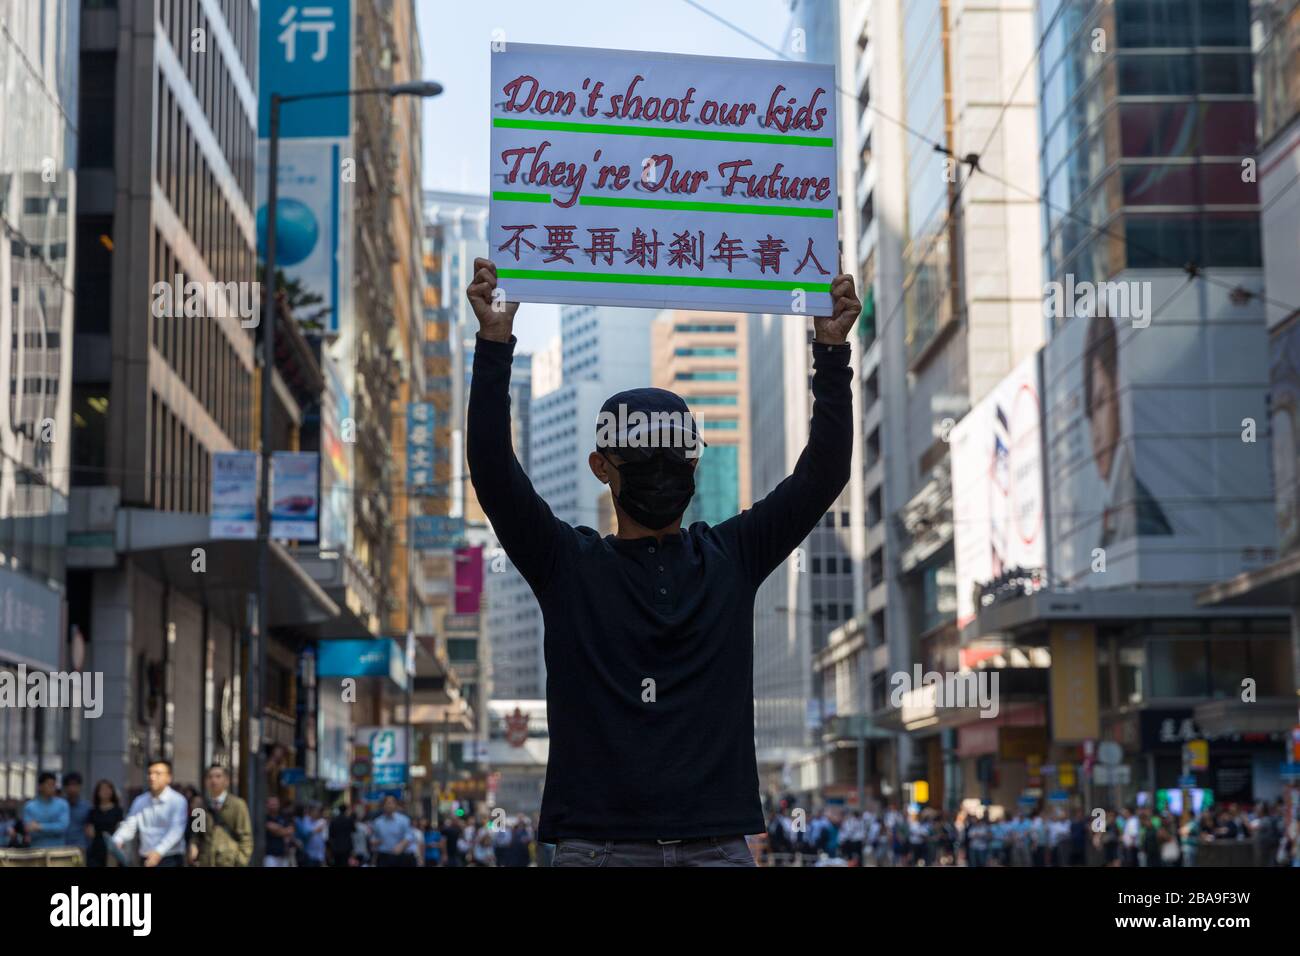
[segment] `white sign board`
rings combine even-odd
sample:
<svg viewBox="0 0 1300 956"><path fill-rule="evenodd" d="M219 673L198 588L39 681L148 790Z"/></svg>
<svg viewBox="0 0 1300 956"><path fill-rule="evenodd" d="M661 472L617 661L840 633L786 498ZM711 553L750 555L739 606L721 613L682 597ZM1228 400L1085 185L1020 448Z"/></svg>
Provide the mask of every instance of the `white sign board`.
<svg viewBox="0 0 1300 956"><path fill-rule="evenodd" d="M215 452L212 457L210 527L210 536L215 539L256 539L258 532L257 510L259 456L255 451Z"/></svg>
<svg viewBox="0 0 1300 956"><path fill-rule="evenodd" d="M827 65L531 45L511 43L492 55L489 253L498 266L501 287L510 301L777 313L830 314L830 281L839 270L834 66Z"/></svg>
<svg viewBox="0 0 1300 956"><path fill-rule="evenodd" d="M1102 765L1094 766L1092 772L1094 785L1130 785L1132 777L1131 766L1125 764L1112 766Z"/></svg>
<svg viewBox="0 0 1300 956"><path fill-rule="evenodd" d="M315 452L277 452L272 453L271 510L271 536L279 540L316 541L318 532L319 510L319 454Z"/></svg>
<svg viewBox="0 0 1300 956"><path fill-rule="evenodd" d="M406 728L398 726L370 726L358 728L357 739L368 746L371 765L371 785L375 787L390 787L404 785L407 781L407 759Z"/></svg>
<svg viewBox="0 0 1300 956"><path fill-rule="evenodd" d="M1045 566L1041 390L1037 353L1026 358L962 419L950 432L951 447L958 627L963 627L977 616L973 589L1012 569L1039 570Z"/></svg>

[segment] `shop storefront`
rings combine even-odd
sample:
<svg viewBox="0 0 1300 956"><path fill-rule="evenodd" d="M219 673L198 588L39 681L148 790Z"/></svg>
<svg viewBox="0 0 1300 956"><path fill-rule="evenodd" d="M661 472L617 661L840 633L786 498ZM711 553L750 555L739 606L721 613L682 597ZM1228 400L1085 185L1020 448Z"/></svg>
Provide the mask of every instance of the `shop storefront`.
<svg viewBox="0 0 1300 956"><path fill-rule="evenodd" d="M63 631L63 611L60 593L20 573L0 567L0 685L8 689L0 708L0 807L35 796L37 775L43 770L62 771L63 737L71 725L79 725L79 712L69 723L66 710L55 707L25 707L30 674L64 669L59 636Z"/></svg>
<svg viewBox="0 0 1300 956"><path fill-rule="evenodd" d="M355 763L358 727L390 724L389 713L397 705L404 705L408 678L404 649L391 638L320 641L317 645L315 655L315 673L317 693L316 709L321 758L307 785L318 790L342 789L352 784L361 796L377 787L389 787L388 780L376 781L371 771L359 775L340 765L340 755L350 764ZM406 755L397 755L403 768L401 787L406 783Z"/></svg>

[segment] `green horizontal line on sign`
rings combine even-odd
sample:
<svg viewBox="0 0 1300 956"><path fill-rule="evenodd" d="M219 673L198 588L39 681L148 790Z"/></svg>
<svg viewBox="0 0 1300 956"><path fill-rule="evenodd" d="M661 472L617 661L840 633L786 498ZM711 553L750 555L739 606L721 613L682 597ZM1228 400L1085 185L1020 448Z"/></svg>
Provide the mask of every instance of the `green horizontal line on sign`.
<svg viewBox="0 0 1300 956"><path fill-rule="evenodd" d="M497 271L500 278L629 284L730 288L784 291L800 289L810 292L830 292L830 283L771 280L758 280L666 275L645 275L501 268Z"/></svg>
<svg viewBox="0 0 1300 956"><path fill-rule="evenodd" d="M549 193L512 192L504 191L494 191L492 194L492 199L498 201L547 203L551 202L551 197Z"/></svg>
<svg viewBox="0 0 1300 956"><path fill-rule="evenodd" d="M834 147L833 137L785 135L733 132L687 128L666 128L618 124L565 122L494 118L493 126L499 128L525 129L564 132L689 139L818 147Z"/></svg>
<svg viewBox="0 0 1300 956"><path fill-rule="evenodd" d="M833 218L833 209L761 204L741 204L662 200L645 200L634 198L587 196L579 198L579 205L642 208L742 214L789 216L821 218Z"/></svg>
<svg viewBox="0 0 1300 956"><path fill-rule="evenodd" d="M643 199L618 197L585 196L579 198L579 205L592 206L657 209L722 213L808 217L815 218L833 218L834 212L830 209L762 204L742 204ZM493 191L492 198L496 201L525 202L550 202L552 197L549 193L510 192Z"/></svg>

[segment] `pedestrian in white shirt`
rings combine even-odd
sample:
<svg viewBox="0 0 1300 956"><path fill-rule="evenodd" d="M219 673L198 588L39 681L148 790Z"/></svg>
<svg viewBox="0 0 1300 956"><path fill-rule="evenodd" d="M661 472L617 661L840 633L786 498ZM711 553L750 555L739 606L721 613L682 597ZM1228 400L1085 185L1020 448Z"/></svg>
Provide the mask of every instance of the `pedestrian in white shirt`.
<svg viewBox="0 0 1300 956"><path fill-rule="evenodd" d="M1121 812L1126 818L1122 828L1123 866L1138 867L1139 860L1138 856L1139 852L1140 822L1137 814L1128 808L1124 808Z"/></svg>
<svg viewBox="0 0 1300 956"><path fill-rule="evenodd" d="M186 827L189 819L188 802L184 796L169 786L172 780L172 766L166 759L155 759L147 767L148 790L133 801L125 819L110 838L119 849L133 838L138 838L138 854L142 865L146 867L179 867L184 865Z"/></svg>

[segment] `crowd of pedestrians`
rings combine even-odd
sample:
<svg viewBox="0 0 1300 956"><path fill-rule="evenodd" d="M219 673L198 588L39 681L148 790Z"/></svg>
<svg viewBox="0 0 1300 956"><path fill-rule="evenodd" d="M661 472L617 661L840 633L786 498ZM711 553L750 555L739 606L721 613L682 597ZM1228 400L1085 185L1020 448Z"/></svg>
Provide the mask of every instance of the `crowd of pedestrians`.
<svg viewBox="0 0 1300 956"><path fill-rule="evenodd" d="M903 810L892 804L866 812L827 806L810 816L786 803L770 814L761 856L767 865L986 866L1072 866L1091 865L1143 867L1194 866L1207 843L1252 841L1259 848L1255 859L1265 864L1300 866L1300 853L1294 827L1287 831L1285 802L1279 801L1251 806L1230 805L1179 820L1173 813L1126 807L1089 816L1078 810L1033 808L1007 815L965 812L948 813L928 808Z"/></svg>
<svg viewBox="0 0 1300 956"><path fill-rule="evenodd" d="M394 796L387 796L378 808L358 802L350 806L338 805L328 821L317 804L291 812L268 814L267 866L320 866L437 867L484 866L528 867L537 860L533 821L525 816L501 819L499 826L484 818L463 820L450 815L436 819L407 816Z"/></svg>
<svg viewBox="0 0 1300 956"><path fill-rule="evenodd" d="M147 769L148 787L127 803L110 780L99 780L87 799L80 774L40 773L35 798L0 813L0 848L80 849L87 866L238 867L251 865L254 847L252 815L246 802L231 792L228 770L216 764L208 769L202 789L173 785L171 763L156 759ZM285 805L276 795L267 798L263 862L266 867L353 867L484 866L525 867L543 863L535 837L535 822L526 815L472 818L408 816L391 794L379 804L356 801L327 807L319 801Z"/></svg>
<svg viewBox="0 0 1300 956"><path fill-rule="evenodd" d="M1180 819L1168 811L1126 807L1091 814L1039 806L1007 815L987 811L948 813L929 808L901 809L893 803L864 812L826 805L810 817L787 802L770 815L765 838L756 841L760 861L769 865L984 866L1066 866L1159 867L1196 866L1208 844L1253 842L1256 863L1300 866L1300 847L1295 827L1287 828L1284 800L1250 806L1229 804ZM0 848L79 848L89 866L111 865L233 867L249 865L253 857L252 819L246 802L231 792L228 770L216 764L207 769L203 789L172 786L170 763L159 759L147 767L148 788L126 804L111 781L99 780L87 796L80 774L40 773L36 796L13 811L0 811ZM264 867L545 866L544 848L535 837L535 822L527 816L411 818L390 794L378 805L357 801L328 809L318 801L286 806L274 795L266 803Z"/></svg>

